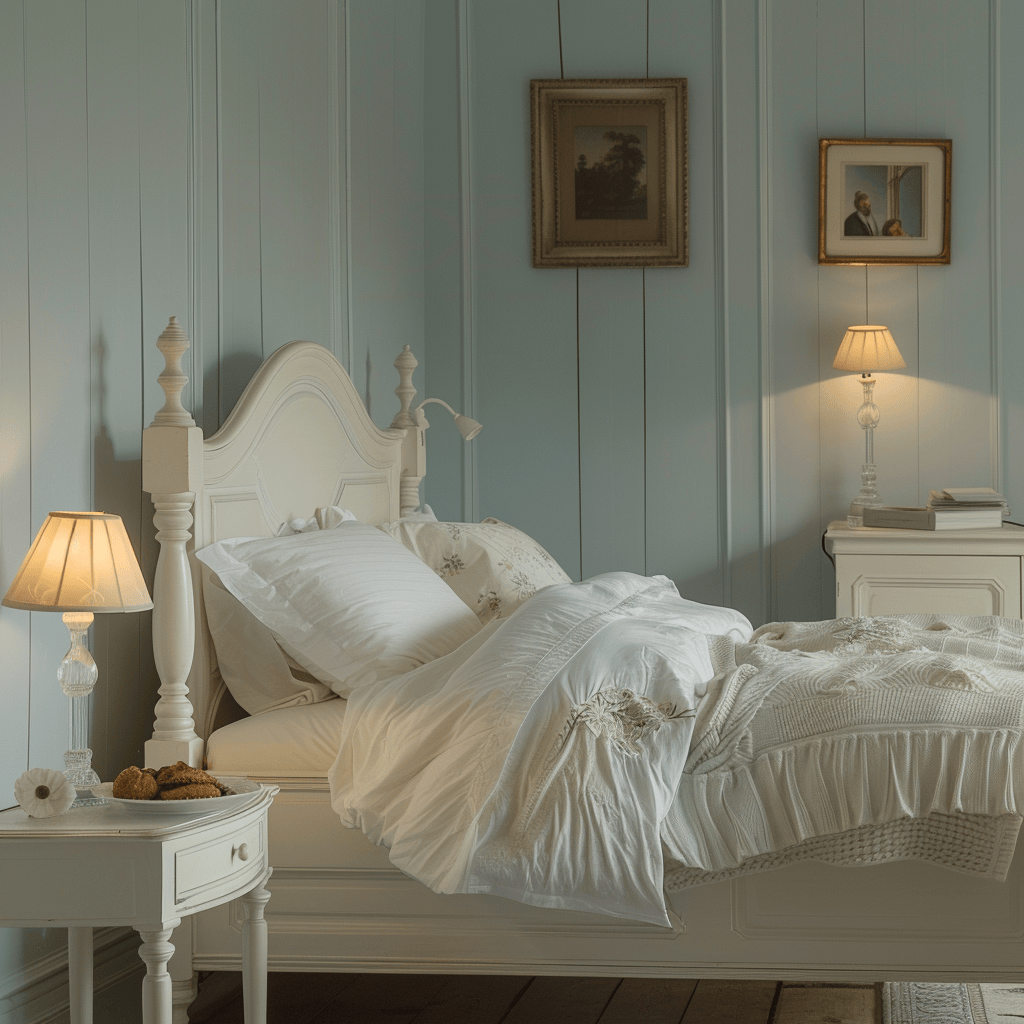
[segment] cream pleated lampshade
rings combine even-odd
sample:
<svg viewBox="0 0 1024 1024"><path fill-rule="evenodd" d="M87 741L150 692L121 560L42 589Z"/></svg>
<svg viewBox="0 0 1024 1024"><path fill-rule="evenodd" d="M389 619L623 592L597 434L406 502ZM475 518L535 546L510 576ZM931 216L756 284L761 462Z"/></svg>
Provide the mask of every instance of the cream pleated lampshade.
<svg viewBox="0 0 1024 1024"><path fill-rule="evenodd" d="M833 364L833 368L863 373L892 370L906 367L905 363L888 328L880 325L858 325L848 327Z"/></svg>
<svg viewBox="0 0 1024 1024"><path fill-rule="evenodd" d="M119 516L98 512L58 512L48 514L2 603L6 606L33 611L90 612L134 612L152 608L152 601L122 521Z"/></svg>

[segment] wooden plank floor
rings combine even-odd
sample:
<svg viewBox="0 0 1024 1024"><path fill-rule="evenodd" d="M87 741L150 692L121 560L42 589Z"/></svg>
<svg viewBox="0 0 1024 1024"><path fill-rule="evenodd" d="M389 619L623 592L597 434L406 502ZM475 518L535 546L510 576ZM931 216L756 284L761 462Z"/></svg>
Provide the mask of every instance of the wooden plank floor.
<svg viewBox="0 0 1024 1024"><path fill-rule="evenodd" d="M268 983L268 1024L881 1024L879 985L829 985L748 981L477 976L272 973ZM240 975L224 973L205 978L190 1018L192 1024L243 1024Z"/></svg>

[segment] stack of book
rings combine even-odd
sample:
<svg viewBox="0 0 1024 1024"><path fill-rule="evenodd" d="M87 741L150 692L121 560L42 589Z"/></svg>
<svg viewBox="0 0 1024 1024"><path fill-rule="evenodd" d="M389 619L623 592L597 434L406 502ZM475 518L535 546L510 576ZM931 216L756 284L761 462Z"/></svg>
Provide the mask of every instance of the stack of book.
<svg viewBox="0 0 1024 1024"><path fill-rule="evenodd" d="M863 523L865 527L931 530L998 529L1009 512L1005 498L991 487L951 488L930 491L929 504L925 507L888 507L864 508Z"/></svg>

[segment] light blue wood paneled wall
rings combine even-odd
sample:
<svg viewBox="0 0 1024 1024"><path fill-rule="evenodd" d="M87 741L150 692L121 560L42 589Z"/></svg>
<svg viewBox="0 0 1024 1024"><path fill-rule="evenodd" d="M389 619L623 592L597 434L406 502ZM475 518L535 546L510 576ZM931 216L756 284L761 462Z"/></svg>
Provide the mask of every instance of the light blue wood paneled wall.
<svg viewBox="0 0 1024 1024"><path fill-rule="evenodd" d="M407 342L423 357L424 305L423 99L424 5L420 0L41 0L0 0L0 586L5 590L49 510L102 508L121 515L150 580L156 557L151 505L141 489L141 433L164 400L156 379L164 361L154 345L170 314L178 315L192 339L187 402L206 431L218 429L257 365L280 345L299 337L325 344L345 363L382 427L395 410L393 359ZM0 673L5 710L0 719L0 806L13 803L13 780L29 766L59 766L67 741L68 704L55 679L69 636L59 616L0 610ZM101 672L93 709L94 762L103 779L140 760L156 697L149 615L98 616L91 643ZM13 1023L60 1010L64 930L0 930L0 998ZM124 949L101 937L97 963L124 974Z"/></svg>
<svg viewBox="0 0 1024 1024"><path fill-rule="evenodd" d="M452 303L436 297L436 321L427 321L428 391L460 378L472 367L469 395L485 430L475 442L465 486L480 514L502 517L539 539L576 579L615 569L670 575L693 599L761 608L766 585L762 542L759 258L758 21L756 4L651 0L537 0L508 4L493 0L429 4L427 35L444 23L458 28L459 45L447 54L459 64L427 63L427 89L444 80L462 114L459 141L469 176L447 200L448 217L461 224L462 252L446 251L449 263L463 266L461 333L450 330ZM535 77L688 77L690 98L691 268L535 270L530 263L529 80ZM452 508L451 441L433 433L426 499L437 509ZM427 106L426 161L454 160L448 147L438 155L432 124L450 116L450 107ZM726 166L726 147L734 144L742 158ZM727 58L739 69L733 80L723 74Z"/></svg>
<svg viewBox="0 0 1024 1024"><path fill-rule="evenodd" d="M858 485L864 437L855 420L860 385L830 366L846 325L863 321L888 323L908 364L905 371L881 375L876 394L883 415L875 440L880 490L890 504L923 504L930 488L969 483L999 486L1021 508L1018 433L1024 367L1012 339L1021 320L1019 238L1024 205L1012 183L1021 170L1021 80L1011 56L1024 28L1018 5L994 0L530 0L441 0L428 6L427 35L439 41L427 63L426 166L469 168L456 192L444 192L435 222L460 226L436 246L453 276L430 300L427 328L430 391L458 383L486 429L462 460L447 437L433 431L426 500L454 515L452 488L462 478L462 506L508 520L540 539L575 578L615 568L671 575L686 597L738 606L755 620L828 617L834 610L834 574L819 545L826 523L842 516ZM689 82L690 266L685 269L534 269L530 264L529 80L547 77L639 77L684 76ZM817 260L817 140L823 137L947 137L954 140L953 263L948 267L819 267Z"/></svg>

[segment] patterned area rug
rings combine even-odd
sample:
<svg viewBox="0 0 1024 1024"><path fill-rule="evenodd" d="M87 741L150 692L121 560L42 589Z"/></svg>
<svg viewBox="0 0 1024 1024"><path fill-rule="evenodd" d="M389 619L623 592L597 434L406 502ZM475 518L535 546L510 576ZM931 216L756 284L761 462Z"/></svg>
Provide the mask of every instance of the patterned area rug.
<svg viewBox="0 0 1024 1024"><path fill-rule="evenodd" d="M904 982L884 984L882 998L883 1024L1020 1024L1024 1019L1024 985L934 983Z"/></svg>

